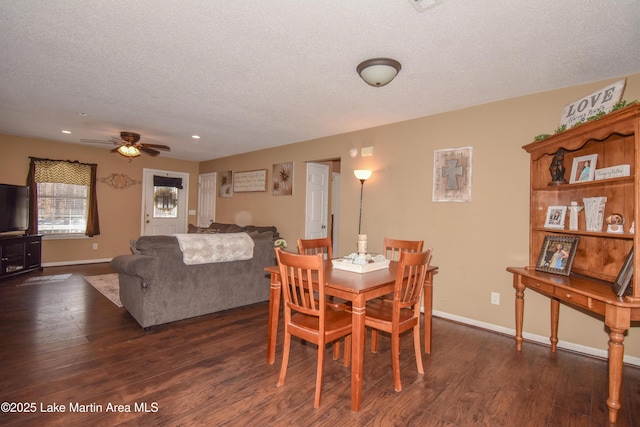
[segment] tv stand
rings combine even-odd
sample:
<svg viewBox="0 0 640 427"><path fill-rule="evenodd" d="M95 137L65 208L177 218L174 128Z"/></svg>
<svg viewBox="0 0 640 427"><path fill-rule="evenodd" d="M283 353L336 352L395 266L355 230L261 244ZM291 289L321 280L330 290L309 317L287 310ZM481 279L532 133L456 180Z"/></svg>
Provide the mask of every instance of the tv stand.
<svg viewBox="0 0 640 427"><path fill-rule="evenodd" d="M0 280L33 271L38 270L42 271L41 260L42 235L16 235L14 236L4 236L0 237Z"/></svg>

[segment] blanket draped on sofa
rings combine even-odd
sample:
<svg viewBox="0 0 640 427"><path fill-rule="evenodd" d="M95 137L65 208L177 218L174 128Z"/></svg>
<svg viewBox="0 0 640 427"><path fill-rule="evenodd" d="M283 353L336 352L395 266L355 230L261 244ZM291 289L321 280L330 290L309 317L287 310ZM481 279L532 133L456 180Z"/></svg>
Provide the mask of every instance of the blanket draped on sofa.
<svg viewBox="0 0 640 427"><path fill-rule="evenodd" d="M195 234L173 234L177 239L183 255L183 262L187 265L203 264L208 263L248 260L253 258L254 240L246 233L240 233Z"/></svg>

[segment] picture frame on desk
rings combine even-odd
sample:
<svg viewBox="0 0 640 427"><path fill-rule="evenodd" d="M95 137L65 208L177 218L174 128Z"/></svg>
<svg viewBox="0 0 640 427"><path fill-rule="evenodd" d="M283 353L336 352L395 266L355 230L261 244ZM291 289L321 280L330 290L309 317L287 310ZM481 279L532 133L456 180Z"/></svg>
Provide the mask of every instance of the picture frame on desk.
<svg viewBox="0 0 640 427"><path fill-rule="evenodd" d="M574 158L570 177L570 183L586 182L594 180L597 161L598 154L592 154Z"/></svg>
<svg viewBox="0 0 640 427"><path fill-rule="evenodd" d="M550 206L547 208L547 212L544 227L552 229L565 229L565 221L567 209L567 206Z"/></svg>
<svg viewBox="0 0 640 427"><path fill-rule="evenodd" d="M579 241L579 237L568 236L546 235L543 242L535 269L541 271L567 276L569 277Z"/></svg>
<svg viewBox="0 0 640 427"><path fill-rule="evenodd" d="M626 259L613 285L613 289L616 293L618 297L622 297L626 294L628 294L631 290L629 286L633 277L634 271L633 261L634 255L634 250L632 249Z"/></svg>

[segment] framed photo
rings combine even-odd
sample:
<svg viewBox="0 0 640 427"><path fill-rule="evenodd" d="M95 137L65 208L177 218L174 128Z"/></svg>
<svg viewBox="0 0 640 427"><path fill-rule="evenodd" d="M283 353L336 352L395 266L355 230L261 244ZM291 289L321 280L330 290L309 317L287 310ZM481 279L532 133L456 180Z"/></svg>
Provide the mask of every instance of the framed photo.
<svg viewBox="0 0 640 427"><path fill-rule="evenodd" d="M634 250L632 249L626 259L616 279L616 280L613 284L613 288L619 298L623 296L631 290L630 289L629 285L633 276L633 272L634 268L633 266Z"/></svg>
<svg viewBox="0 0 640 427"><path fill-rule="evenodd" d="M579 240L579 237L565 236L547 235L544 240L535 269L541 271L568 276L570 273L575 256Z"/></svg>
<svg viewBox="0 0 640 427"><path fill-rule="evenodd" d="M544 227L554 229L565 229L565 221L567 209L567 206L548 206Z"/></svg>
<svg viewBox="0 0 640 427"><path fill-rule="evenodd" d="M574 158L573 161L570 179L570 183L593 181L595 176L595 172L598 154L592 154L590 155L582 156Z"/></svg>

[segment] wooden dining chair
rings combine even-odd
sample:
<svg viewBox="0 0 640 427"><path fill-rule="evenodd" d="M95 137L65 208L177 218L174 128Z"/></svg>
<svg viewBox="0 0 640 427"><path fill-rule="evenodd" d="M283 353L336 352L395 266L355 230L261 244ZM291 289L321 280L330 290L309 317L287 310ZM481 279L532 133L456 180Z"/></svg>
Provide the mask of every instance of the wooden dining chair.
<svg viewBox="0 0 640 427"><path fill-rule="evenodd" d="M317 360L314 408L319 407L321 392L324 366L325 344L336 341L345 336L345 352L344 365L348 366L350 362L349 356L351 349L351 313L344 310L336 309L327 304L325 296L325 285L324 262L322 254L310 255L303 255L287 253L278 248L276 254L280 271L282 291L284 298L284 334L283 357L278 384L280 388L284 383L287 370L292 335L317 345ZM308 298L316 291L319 298Z"/></svg>
<svg viewBox="0 0 640 427"><path fill-rule="evenodd" d="M394 387L397 392L402 391L399 356L400 352L400 335L406 331L412 329L417 370L420 374L424 374L421 354L420 337L420 308L423 289L433 249L430 248L423 252L410 252L404 251L400 252L399 264L396 276L392 304L379 300L374 300L366 305L365 326L371 328L372 332L382 331L391 334L391 343L392 365L394 381Z"/></svg>
<svg viewBox="0 0 640 427"><path fill-rule="evenodd" d="M298 250L300 254L313 255L320 253L326 254L326 259L333 260L332 240L329 236L324 238L308 239L304 239L298 238L297 245L298 243Z"/></svg>
<svg viewBox="0 0 640 427"><path fill-rule="evenodd" d="M407 240L393 239L385 237L383 243L383 252L382 252L386 259L393 261L398 261L402 251L415 252L421 252L423 248L424 242L423 240L419 240L415 241L411 240ZM378 335L376 330L372 330L371 351L377 352ZM385 302L392 303L393 299L393 294L389 294L379 297L380 300Z"/></svg>
<svg viewBox="0 0 640 427"><path fill-rule="evenodd" d="M328 260L333 259L332 240L329 236L324 238L308 239L304 239L298 238L297 242L298 248L298 253L306 255L314 255L320 253ZM339 298L329 296L327 299L328 303L337 309L348 309L349 307L348 302ZM340 342L336 341L333 345L333 359L336 360L340 358Z"/></svg>
<svg viewBox="0 0 640 427"><path fill-rule="evenodd" d="M415 241L411 240L405 240L393 239L385 237L383 244L383 255L388 259L394 261L398 261L400 256L401 251L417 252L421 252L423 248L424 242L423 240L419 240Z"/></svg>

